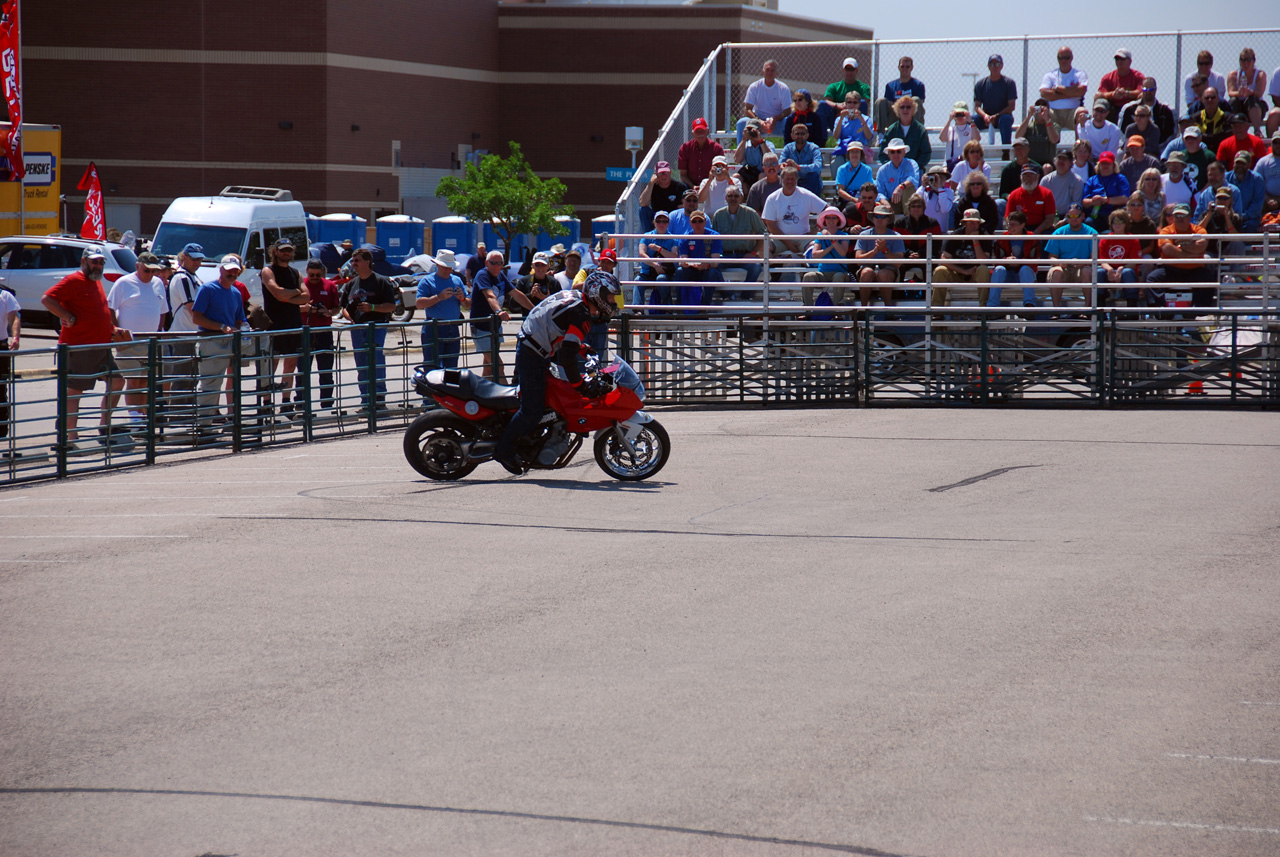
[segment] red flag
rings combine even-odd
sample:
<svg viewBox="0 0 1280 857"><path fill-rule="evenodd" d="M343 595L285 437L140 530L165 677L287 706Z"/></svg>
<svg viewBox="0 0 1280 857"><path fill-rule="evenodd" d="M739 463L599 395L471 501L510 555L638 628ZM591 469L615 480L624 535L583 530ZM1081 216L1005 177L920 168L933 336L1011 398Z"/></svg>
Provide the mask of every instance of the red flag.
<svg viewBox="0 0 1280 857"><path fill-rule="evenodd" d="M19 68L20 36L17 5L18 0L4 0L0 5L0 77L3 81L4 97L8 107L10 126L6 136L0 142L0 148L4 157L8 160L11 180L19 180L26 176L22 150L22 94Z"/></svg>
<svg viewBox="0 0 1280 857"><path fill-rule="evenodd" d="M81 237L90 239L105 240L105 223L101 185L95 164L91 161L77 187L81 190L89 192L85 201L85 215L81 231Z"/></svg>

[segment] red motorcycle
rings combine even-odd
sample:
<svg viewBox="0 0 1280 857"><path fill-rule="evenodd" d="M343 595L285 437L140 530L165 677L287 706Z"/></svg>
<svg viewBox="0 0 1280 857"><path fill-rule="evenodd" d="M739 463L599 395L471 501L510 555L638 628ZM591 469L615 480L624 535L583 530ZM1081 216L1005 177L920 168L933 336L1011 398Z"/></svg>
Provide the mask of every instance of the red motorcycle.
<svg viewBox="0 0 1280 857"><path fill-rule="evenodd" d="M545 412L534 433L517 441L516 450L531 469L560 469L572 461L588 434L595 431L594 452L597 463L609 476L622 481L641 481L661 471L670 454L670 440L665 428L643 410L644 388L633 369L617 357L602 371L589 360L583 377L607 380L612 383L595 382L598 388L612 388L594 398L584 398L571 384L553 374L548 380ZM480 463L491 460L498 440L520 404L519 388L501 385L464 370L417 368L413 377L417 393L434 399L443 408L420 415L406 430L403 450L409 463L418 473L435 480L457 480L471 473Z"/></svg>

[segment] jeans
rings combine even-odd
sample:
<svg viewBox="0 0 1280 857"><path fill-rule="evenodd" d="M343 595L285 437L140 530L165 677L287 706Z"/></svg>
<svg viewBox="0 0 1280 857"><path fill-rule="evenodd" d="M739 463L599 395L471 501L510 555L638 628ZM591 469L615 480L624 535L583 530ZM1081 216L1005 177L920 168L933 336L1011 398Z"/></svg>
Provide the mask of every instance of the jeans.
<svg viewBox="0 0 1280 857"><path fill-rule="evenodd" d="M423 326L421 336L424 365L430 368L456 368L459 362L461 329L459 325L429 321Z"/></svg>
<svg viewBox="0 0 1280 857"><path fill-rule="evenodd" d="M680 267L676 274L676 280L681 282L696 283L724 283L723 275L718 268L702 269L694 269L686 267ZM712 297L716 291L714 286L691 286L679 286L680 303L686 305L710 305Z"/></svg>
<svg viewBox="0 0 1280 857"><path fill-rule="evenodd" d="M643 306L647 304L646 293L656 293L658 304L665 305L670 303L670 277L665 273L659 273L649 265L641 265L639 272L636 277L640 282L632 287L632 297L631 304L637 306ZM651 282L656 285L644 285Z"/></svg>
<svg viewBox="0 0 1280 857"><path fill-rule="evenodd" d="M518 349L515 357L516 371L520 381L520 406L504 430L495 448L495 458L507 458L514 454L516 440L535 429L545 410L547 378L551 363L550 358L542 356L529 347L522 344Z"/></svg>
<svg viewBox="0 0 1280 857"><path fill-rule="evenodd" d="M387 330L385 326L374 326L371 339L368 324L350 327L354 360L356 364L358 384L362 401L362 406L368 410L382 406L386 395L386 365L383 351ZM371 340L374 350L374 390L370 390L369 363L369 348Z"/></svg>
<svg viewBox="0 0 1280 857"><path fill-rule="evenodd" d="M212 424L216 413L224 379L229 365L232 345L226 337L210 337L199 342L199 397L198 423L204 427Z"/></svg>
<svg viewBox="0 0 1280 857"><path fill-rule="evenodd" d="M1035 267L1030 265L1019 265L1015 279L1024 284L1033 284L1036 280ZM1003 265L998 265L992 269L990 279L991 284L1002 284L1009 281L1009 268ZM1036 306L1036 291L1034 287L1023 286L1022 293L1024 306ZM1001 301L1002 287L991 288L986 306L993 307L1000 307Z"/></svg>
<svg viewBox="0 0 1280 857"><path fill-rule="evenodd" d="M312 328L310 335L310 354L301 356L299 360L298 370L299 380L294 393L294 402L301 402L301 378L309 378L312 360L319 369L319 399L321 408L331 408L334 404L334 378L332 370L335 356L333 334L327 327Z"/></svg>
<svg viewBox="0 0 1280 857"><path fill-rule="evenodd" d="M1011 137L1014 124L1012 114L1005 113L996 117L996 124L1000 132L1002 145L1009 146L1011 142ZM989 127L988 123L984 120L975 112L972 117L976 127L980 130L985 130Z"/></svg>
<svg viewBox="0 0 1280 857"><path fill-rule="evenodd" d="M746 283L759 282L763 271L763 265L756 261L744 260L744 254L736 254L727 252L722 256L726 260L740 260L735 262L723 261L719 267L720 271L735 269L744 270Z"/></svg>
<svg viewBox="0 0 1280 857"><path fill-rule="evenodd" d="M1106 270L1099 266L1096 272L1099 288L1097 301L1099 305L1110 305L1110 291L1106 286L1110 283ZM1141 290L1137 288L1122 288L1120 292L1123 299L1133 305L1137 304ZM1121 284L1133 284L1137 282L1137 275L1134 269L1125 267L1120 270Z"/></svg>

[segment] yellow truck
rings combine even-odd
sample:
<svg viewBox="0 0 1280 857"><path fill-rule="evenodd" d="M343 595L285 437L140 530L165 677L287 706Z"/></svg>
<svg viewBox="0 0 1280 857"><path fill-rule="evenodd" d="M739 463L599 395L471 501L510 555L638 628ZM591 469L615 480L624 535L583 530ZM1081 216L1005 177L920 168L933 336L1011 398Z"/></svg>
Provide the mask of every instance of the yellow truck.
<svg viewBox="0 0 1280 857"><path fill-rule="evenodd" d="M27 124L23 125L23 150L26 175L24 181L0 182L0 236L53 234L60 231L60 196L64 180L61 158L61 127L57 125ZM8 122L0 122L0 134L8 133ZM79 180L79 175L67 177L73 187ZM25 195L25 205L20 205L21 195Z"/></svg>

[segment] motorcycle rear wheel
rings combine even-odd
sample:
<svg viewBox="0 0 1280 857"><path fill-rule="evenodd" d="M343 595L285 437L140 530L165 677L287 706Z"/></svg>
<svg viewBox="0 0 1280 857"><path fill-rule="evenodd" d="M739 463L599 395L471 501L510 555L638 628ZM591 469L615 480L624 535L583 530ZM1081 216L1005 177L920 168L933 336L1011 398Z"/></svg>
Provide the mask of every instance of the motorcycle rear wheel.
<svg viewBox="0 0 1280 857"><path fill-rule="evenodd" d="M635 451L634 458L616 430L601 432L596 438L594 452L597 463L611 477L623 481L641 481L658 473L667 462L670 454L670 439L665 429L655 420L642 425L641 431L632 444Z"/></svg>
<svg viewBox="0 0 1280 857"><path fill-rule="evenodd" d="M422 475L435 480L450 481L462 478L474 471L479 464L466 456L463 444L474 442L477 436L474 426L467 421L447 412L431 412L420 416L412 422L406 431L403 443L405 457L412 467Z"/></svg>

